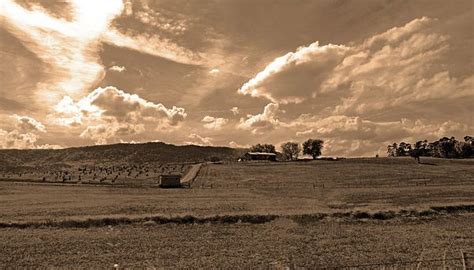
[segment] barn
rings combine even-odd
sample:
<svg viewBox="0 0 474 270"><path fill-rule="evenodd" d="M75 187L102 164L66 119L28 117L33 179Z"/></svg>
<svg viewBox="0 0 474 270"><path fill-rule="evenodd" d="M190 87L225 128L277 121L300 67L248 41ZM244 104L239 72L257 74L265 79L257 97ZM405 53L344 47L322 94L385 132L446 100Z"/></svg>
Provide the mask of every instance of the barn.
<svg viewBox="0 0 474 270"><path fill-rule="evenodd" d="M170 174L166 175L160 175L160 187L165 188L177 188L181 187L180 180L181 182L181 175L175 174Z"/></svg>
<svg viewBox="0 0 474 270"><path fill-rule="evenodd" d="M245 154L245 159L250 160L263 160L276 161L276 157L277 157L275 153L263 152L249 152Z"/></svg>

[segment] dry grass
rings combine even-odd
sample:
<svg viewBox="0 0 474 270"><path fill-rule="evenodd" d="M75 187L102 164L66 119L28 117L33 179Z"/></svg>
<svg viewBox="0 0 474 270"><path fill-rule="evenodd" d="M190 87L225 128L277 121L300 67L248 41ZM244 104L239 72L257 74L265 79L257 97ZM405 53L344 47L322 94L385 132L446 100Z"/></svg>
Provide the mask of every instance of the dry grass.
<svg viewBox="0 0 474 270"><path fill-rule="evenodd" d="M327 219L348 221L349 220L387 220L394 219L409 220L415 218L430 218L456 214L470 214L474 213L474 205L459 205L455 206L435 207L419 211L402 209L398 212L392 211L380 211L372 213L360 211L352 212L317 213L298 215L252 214L228 215L220 215L203 217L190 215L169 217L157 215L153 216L100 217L84 219L73 219L37 221L17 222L0 222L0 228L19 228L23 229L48 227L67 228L82 228L112 226L142 223L157 224L230 224L241 223L260 224L270 222L276 219L281 218L290 219L300 224L306 224L311 222L315 222Z"/></svg>
<svg viewBox="0 0 474 270"><path fill-rule="evenodd" d="M328 220L301 224L289 219L282 218L263 224L173 224L159 225L147 223L132 225L79 229L71 228L67 229L45 228L23 230L15 229L0 229L0 239L2 246L1 267L36 267L109 268L116 264L123 268L151 267L164 268L223 268L262 268L279 269L292 266L312 268L373 263L391 263L421 259L441 259L445 253L447 258L459 256L459 250L474 246L474 240L470 230L474 225L473 216L451 216L451 217L426 220L417 219L409 221L336 221ZM421 264L423 269L441 266L441 262ZM447 261L447 266L460 267L460 260ZM416 268L416 264L398 265L399 268L407 267Z"/></svg>
<svg viewBox="0 0 474 270"><path fill-rule="evenodd" d="M239 163L207 165L203 168L191 189L164 189L135 186L124 187L79 185L59 185L0 182L0 222L4 228L0 229L0 268L21 266L110 267L116 263L121 266L136 267L140 266L221 268L236 267L256 268L295 266L314 267L436 258L459 255L459 250L474 246L470 231L474 224L472 209L474 202L474 160L422 159L433 165L418 165L411 159L349 159L335 162L327 161L284 163ZM429 263L421 266L430 268Z"/></svg>
<svg viewBox="0 0 474 270"><path fill-rule="evenodd" d="M474 170L473 161L433 159L429 161L437 165L418 165L409 159L384 159L351 159L334 162L327 161L292 163L262 163L211 165L203 167L192 189L166 189L138 187L103 187L83 185L64 186L21 184L0 181L0 222L9 222L57 219L82 219L100 217L157 215L166 216L203 216L249 214L274 214L279 215L350 211L361 211L370 212L405 209L409 208L424 209L435 206L474 204ZM427 185L417 185L416 179L430 179Z"/></svg>

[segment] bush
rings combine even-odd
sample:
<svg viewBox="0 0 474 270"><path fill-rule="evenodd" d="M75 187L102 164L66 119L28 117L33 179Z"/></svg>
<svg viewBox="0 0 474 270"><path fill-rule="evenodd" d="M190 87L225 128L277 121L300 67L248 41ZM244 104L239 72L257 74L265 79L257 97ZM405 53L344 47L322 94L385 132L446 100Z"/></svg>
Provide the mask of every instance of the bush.
<svg viewBox="0 0 474 270"><path fill-rule="evenodd" d="M222 160L218 157L214 156L213 155L210 159L211 162L219 162Z"/></svg>

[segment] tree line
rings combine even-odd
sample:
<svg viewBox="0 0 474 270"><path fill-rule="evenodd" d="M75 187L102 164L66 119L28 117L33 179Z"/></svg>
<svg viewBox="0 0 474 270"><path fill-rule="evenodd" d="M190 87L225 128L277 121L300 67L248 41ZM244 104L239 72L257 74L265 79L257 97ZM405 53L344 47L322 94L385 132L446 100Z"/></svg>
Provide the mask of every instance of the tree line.
<svg viewBox="0 0 474 270"><path fill-rule="evenodd" d="M283 159L288 160L297 160L301 152L302 154L312 156L314 160L321 155L324 143L324 141L319 139L308 139L300 145L299 143L291 141L281 144L282 153L277 153L275 146L271 144L257 144L250 147L250 152L262 152L280 154L282 155Z"/></svg>
<svg viewBox="0 0 474 270"><path fill-rule="evenodd" d="M405 142L395 143L387 146L387 155L390 157L407 156L411 156L418 159L421 156L445 158L465 158L474 157L474 137L470 136L465 136L463 141L458 141L455 137L447 138L449 137L444 137L432 142L428 142L427 140L422 140L418 141L413 145Z"/></svg>

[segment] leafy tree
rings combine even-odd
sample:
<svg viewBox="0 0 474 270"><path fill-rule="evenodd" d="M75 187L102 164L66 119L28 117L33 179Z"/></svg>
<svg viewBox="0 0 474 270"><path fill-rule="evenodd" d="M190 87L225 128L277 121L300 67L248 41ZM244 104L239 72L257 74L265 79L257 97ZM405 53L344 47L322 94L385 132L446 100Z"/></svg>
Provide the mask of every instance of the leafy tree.
<svg viewBox="0 0 474 270"><path fill-rule="evenodd" d="M282 151L283 156L288 160L296 160L298 157L301 150L301 148L299 144L295 142L286 142L281 145Z"/></svg>
<svg viewBox="0 0 474 270"><path fill-rule="evenodd" d="M398 147L397 143L393 143L392 145L388 145L387 148L387 156L389 157L393 157L397 156L397 151Z"/></svg>
<svg viewBox="0 0 474 270"><path fill-rule="evenodd" d="M311 155L313 158L314 159L321 155L323 146L323 140L317 139L309 139L303 143L303 154Z"/></svg>
<svg viewBox="0 0 474 270"><path fill-rule="evenodd" d="M456 152L456 156L460 158L466 158L470 157L473 153L472 152L472 145L466 142L462 142L456 141L454 145L455 150Z"/></svg>
<svg viewBox="0 0 474 270"><path fill-rule="evenodd" d="M250 152L261 152L272 153L276 153L276 150L274 145L270 144L257 144L250 147Z"/></svg>
<svg viewBox="0 0 474 270"><path fill-rule="evenodd" d="M413 147L414 150L419 150L420 156L424 156L428 155L429 148L428 147L428 141L426 140L421 141L421 140L415 143Z"/></svg>
<svg viewBox="0 0 474 270"><path fill-rule="evenodd" d="M447 137L442 137L438 142L437 147L437 151L440 157L447 158L452 158L456 157L455 145L456 141L454 137L449 138Z"/></svg>
<svg viewBox="0 0 474 270"><path fill-rule="evenodd" d="M410 155L419 161L419 156L427 156L445 158L468 158L474 156L474 138L471 136L465 136L463 141L458 141L453 137L444 137L432 142L428 142L427 140L417 141L413 146L409 143L401 142L400 144L394 143L387 146L387 152L388 156L403 156Z"/></svg>
<svg viewBox="0 0 474 270"><path fill-rule="evenodd" d="M397 151L396 149L397 155L398 156L405 156L409 154L412 149L411 144L403 142L401 142L398 146Z"/></svg>
<svg viewBox="0 0 474 270"><path fill-rule="evenodd" d="M471 145L473 145L474 143L474 137L470 136L465 136L464 139L465 142Z"/></svg>

